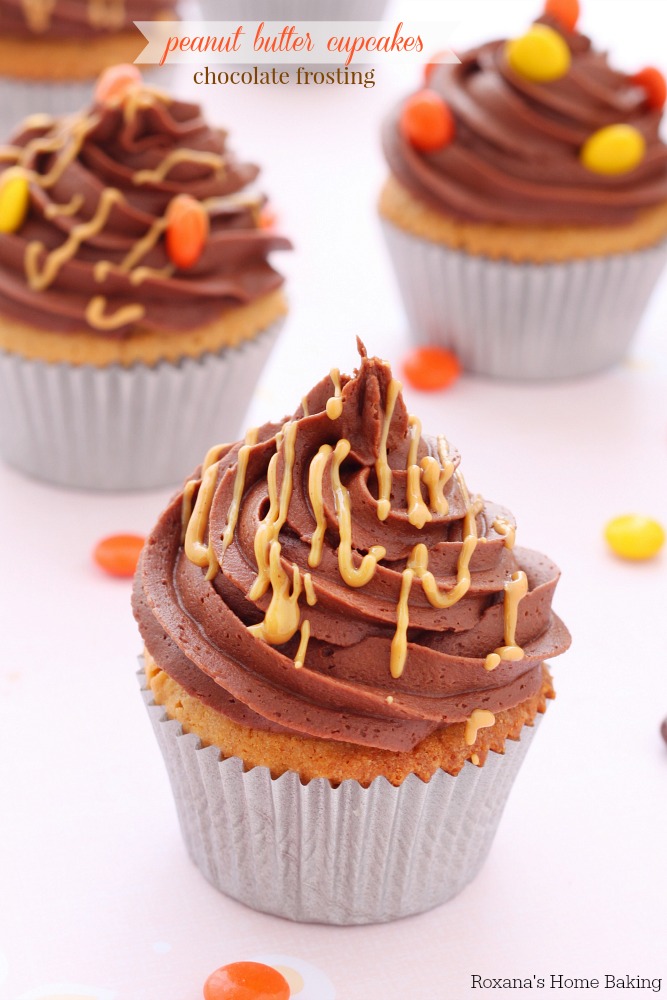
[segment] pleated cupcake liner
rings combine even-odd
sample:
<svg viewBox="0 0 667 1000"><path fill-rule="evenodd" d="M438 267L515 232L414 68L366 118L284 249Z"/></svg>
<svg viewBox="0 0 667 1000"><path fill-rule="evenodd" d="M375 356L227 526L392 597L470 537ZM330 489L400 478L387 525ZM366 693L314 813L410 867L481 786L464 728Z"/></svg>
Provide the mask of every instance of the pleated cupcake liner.
<svg viewBox="0 0 667 1000"><path fill-rule="evenodd" d="M473 255L424 240L384 220L383 227L413 339L420 344L433 344L455 352L466 371L493 377L518 380L566 378L591 374L608 368L624 359L646 306L667 259L667 242L639 251L558 263L518 263Z"/></svg>
<svg viewBox="0 0 667 1000"><path fill-rule="evenodd" d="M85 81L68 82L23 80L2 76L0 66L0 144L4 143L18 128L24 118L37 114L44 114L55 117L87 109L92 103L96 78ZM145 81L154 86L168 90L173 77L173 66L164 66L150 70L140 67Z"/></svg>
<svg viewBox="0 0 667 1000"><path fill-rule="evenodd" d="M61 486L97 490L140 490L180 484L200 462L211 445L237 440L243 428L243 419L251 397L282 324L282 319L253 339L234 347L173 363L161 360L154 368L140 363L127 368L116 364L101 368L35 361L0 350L0 455L11 465L30 476Z"/></svg>
<svg viewBox="0 0 667 1000"><path fill-rule="evenodd" d="M332 21L378 20L382 18L388 0L200 0L201 16L207 20L235 20L249 22L257 20L270 20L294 22L311 20Z"/></svg>
<svg viewBox="0 0 667 1000"><path fill-rule="evenodd" d="M439 770L427 784L412 774L397 788L379 776L367 788L350 779L333 788L325 778L302 783L297 773L288 772L274 779L266 766L246 770L241 758L224 758L216 747L203 748L196 734L184 734L180 722L168 718L163 707L156 705L141 670L142 693L168 771L184 840L190 857L208 881L220 891L254 909L297 921L347 925L385 922L426 911L454 897L476 876L487 856L513 782L534 734L535 727L524 727L519 741L508 740L504 754L490 752L482 768L467 762L456 778Z"/></svg>

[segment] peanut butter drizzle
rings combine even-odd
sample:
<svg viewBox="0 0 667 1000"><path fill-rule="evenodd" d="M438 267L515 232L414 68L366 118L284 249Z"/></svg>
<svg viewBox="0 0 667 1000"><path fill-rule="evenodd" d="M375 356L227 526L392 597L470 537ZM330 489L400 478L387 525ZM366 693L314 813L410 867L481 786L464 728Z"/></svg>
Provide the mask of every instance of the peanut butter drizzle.
<svg viewBox="0 0 667 1000"><path fill-rule="evenodd" d="M308 565L312 568L319 566L321 560L323 543L326 527L323 502L323 488L322 483L325 466L333 450L330 445L324 444L319 449L317 454L311 461L309 468L308 485L309 497L316 522L316 528L312 535L310 552L308 558Z"/></svg>
<svg viewBox="0 0 667 1000"><path fill-rule="evenodd" d="M225 529L221 537L222 545L220 560L220 567L226 551L233 538L240 510L240 506L245 483L249 456L252 446L256 443L258 435L258 428L252 428L246 433L244 445L239 449L232 499L229 507Z"/></svg>
<svg viewBox="0 0 667 1000"><path fill-rule="evenodd" d="M56 0L21 0L24 17L30 30L36 33L44 33L50 28L51 16L55 6Z"/></svg>
<svg viewBox="0 0 667 1000"><path fill-rule="evenodd" d="M437 437L438 462L431 456L425 456L420 464L423 474L422 478L429 492L429 509L435 513L445 516L449 510L449 505L444 493L444 489L454 473L455 465L448 456L448 448L446 440L443 435Z"/></svg>
<svg viewBox="0 0 667 1000"><path fill-rule="evenodd" d="M114 330L129 323L138 322L145 314L145 308L139 304L129 304L120 308L113 314L105 315L104 311L107 305L107 299L103 296L96 296L91 299L86 307L84 315L86 320L91 327L102 330Z"/></svg>
<svg viewBox="0 0 667 1000"><path fill-rule="evenodd" d="M263 621L248 628L250 633L271 645L280 645L290 640L300 627L300 609L298 601L302 588L301 578L298 567L292 564L292 579L290 592L290 579L283 569L280 560L281 544L275 537L270 544L268 579L272 590L270 602Z"/></svg>
<svg viewBox="0 0 667 1000"><path fill-rule="evenodd" d="M499 517L494 520L492 526L496 532L504 538L504 543L505 547L511 550L514 547L515 541L516 530L515 526L503 518Z"/></svg>
<svg viewBox="0 0 667 1000"><path fill-rule="evenodd" d="M308 620L304 620L301 624L301 629L299 646L295 657L294 664L295 668L299 669L303 667L310 635L310 624Z"/></svg>
<svg viewBox="0 0 667 1000"><path fill-rule="evenodd" d="M349 454L351 446L347 439L341 438L334 449L331 474L339 534L338 559L339 573L347 585L356 588L365 586L374 575L377 564L386 554L385 548L379 544L371 546L368 553L363 557L359 566L355 567L352 558L351 529L351 509L349 491L341 482L340 467Z"/></svg>
<svg viewBox="0 0 667 1000"><path fill-rule="evenodd" d="M256 531L254 548L258 569L258 575L248 594L248 600L257 601L265 592L272 581L270 568L272 557L272 550L277 543L278 535L286 520L293 487L292 479L295 455L295 442L298 425L295 421L288 421L276 436L277 450L271 459L267 474L270 505L269 510ZM277 491L277 467L278 455L282 452L284 456L284 466L279 499Z"/></svg>
<svg viewBox="0 0 667 1000"><path fill-rule="evenodd" d="M385 700L386 700L387 704L393 704L394 700L393 696L389 695L390 696L387 696Z"/></svg>
<svg viewBox="0 0 667 1000"><path fill-rule="evenodd" d="M422 471L420 465L416 465L419 442L421 438L421 423L417 417L410 416L408 421L411 438L407 461L407 478L406 495L408 510L408 521L420 530L426 522L432 520L432 514L423 499L421 491L421 483Z"/></svg>
<svg viewBox="0 0 667 1000"><path fill-rule="evenodd" d="M218 571L218 563L210 539L206 545L203 540L207 530L209 516L214 494L219 462L215 462L202 471L202 477L195 506L187 525L184 543L184 550L187 558L193 563L201 567L208 566L206 579L211 581ZM194 486L189 493L190 502Z"/></svg>
<svg viewBox="0 0 667 1000"><path fill-rule="evenodd" d="M515 637L519 604L528 591L528 580L524 571L520 570L512 574L511 579L504 584L504 637L505 645L497 648L485 658L484 665L485 669L492 670L496 668L502 660L509 661L518 661L524 657L524 650L516 644Z"/></svg>
<svg viewBox="0 0 667 1000"><path fill-rule="evenodd" d="M402 675L407 655L407 631L409 624L409 613L408 602L412 584L415 574L413 568L408 568L403 571L399 601L397 607L397 627L391 644L390 661L390 670L392 678L397 679Z"/></svg>
<svg viewBox="0 0 667 1000"><path fill-rule="evenodd" d="M338 368L332 368L330 372L330 377L334 387L334 395L327 400L326 407L326 413L330 420L334 420L340 417L343 409L341 394L340 373Z"/></svg>
<svg viewBox="0 0 667 1000"><path fill-rule="evenodd" d="M495 722L495 717L493 713L484 709L475 709L466 722L465 733L465 741L466 745L471 746L475 743L479 729L492 726Z"/></svg>
<svg viewBox="0 0 667 1000"><path fill-rule="evenodd" d="M210 152L184 149L175 149L166 156L157 168L138 171L132 177L133 184L138 186L143 184L164 181L173 167L180 163L200 164L209 166L214 174L222 171L225 162L224 157Z"/></svg>
<svg viewBox="0 0 667 1000"><path fill-rule="evenodd" d="M72 258L85 240L101 231L108 219L113 206L124 200L122 193L116 188L108 188L103 191L94 215L89 221L81 223L73 228L64 244L47 254L40 272L38 260L45 249L41 242L33 241L27 246L25 254L25 269L28 282L31 288L36 291L42 291L52 283L62 266Z"/></svg>
<svg viewBox="0 0 667 1000"><path fill-rule="evenodd" d="M314 590L311 574L309 573L304 573L302 577L304 591L306 595L306 599L309 606L314 606L317 602L317 596Z"/></svg>
<svg viewBox="0 0 667 1000"><path fill-rule="evenodd" d="M200 485L200 480L196 479L191 479L186 482L183 491L181 510L181 543L183 546L185 539L187 530L192 514L192 499L195 489Z"/></svg>
<svg viewBox="0 0 667 1000"><path fill-rule="evenodd" d="M471 761L475 766L479 766L480 764L480 759L478 754L474 752L471 756Z"/></svg>
<svg viewBox="0 0 667 1000"><path fill-rule="evenodd" d="M378 485L378 497L377 515L380 521L386 520L390 511L390 501L392 478L392 473L387 461L387 439L396 401L403 385L397 379L392 378L387 390L387 394L384 419L380 445L380 453L375 464L375 468Z"/></svg>
<svg viewBox="0 0 667 1000"><path fill-rule="evenodd" d="M84 197L79 193L73 195L71 199L68 203L59 205L54 203L47 205L44 211L45 216L49 221L61 216L71 216L77 213L84 203Z"/></svg>
<svg viewBox="0 0 667 1000"><path fill-rule="evenodd" d="M308 417L310 415L309 413L307 397L303 396L301 402L303 414L304 417Z"/></svg>
<svg viewBox="0 0 667 1000"><path fill-rule="evenodd" d="M15 164L20 162L21 156L20 152L16 147L10 146L4 146L0 145L0 163L11 163Z"/></svg>

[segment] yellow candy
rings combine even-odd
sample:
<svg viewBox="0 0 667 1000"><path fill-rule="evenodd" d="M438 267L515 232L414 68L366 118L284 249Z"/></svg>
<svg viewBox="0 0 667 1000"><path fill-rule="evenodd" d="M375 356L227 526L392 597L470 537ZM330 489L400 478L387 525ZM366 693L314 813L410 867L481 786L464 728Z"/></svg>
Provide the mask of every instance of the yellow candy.
<svg viewBox="0 0 667 1000"><path fill-rule="evenodd" d="M556 31L546 25L535 24L521 37L508 41L506 51L508 61L512 69L518 74L530 80L541 83L554 81L565 75L570 67L571 59L570 51L562 36Z"/></svg>
<svg viewBox="0 0 667 1000"><path fill-rule="evenodd" d="M16 232L21 226L26 216L29 205L29 182L24 172L18 168L9 168L0 177L0 233L8 234Z"/></svg>
<svg viewBox="0 0 667 1000"><path fill-rule="evenodd" d="M638 166L645 154L646 143L643 134L632 126L625 124L615 124L603 128L592 134L586 141L581 150L581 161L586 168L596 173L610 175L626 173Z"/></svg>
<svg viewBox="0 0 667 1000"><path fill-rule="evenodd" d="M606 540L615 554L625 559L632 560L644 560L652 558L659 552L665 541L665 533L661 525L656 521L646 516L635 514L629 514L614 518L605 526L605 536Z"/></svg>

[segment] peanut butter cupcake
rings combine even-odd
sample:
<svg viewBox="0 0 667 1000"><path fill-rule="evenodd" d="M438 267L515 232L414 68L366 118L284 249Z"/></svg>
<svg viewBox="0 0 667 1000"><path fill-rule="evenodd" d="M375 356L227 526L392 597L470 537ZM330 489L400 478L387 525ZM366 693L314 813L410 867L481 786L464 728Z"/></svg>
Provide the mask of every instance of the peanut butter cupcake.
<svg viewBox="0 0 667 1000"><path fill-rule="evenodd" d="M547 378L579 376L606 368L624 357L667 256L667 148L659 136L665 93L664 77L652 67L631 75L614 69L576 25L577 4L548 1L545 14L518 38L489 42L462 55L460 65L432 65L427 68L425 89L407 98L384 125L383 142L390 175L379 200L390 252L414 339L452 349L469 371L505 378Z"/></svg>
<svg viewBox="0 0 667 1000"><path fill-rule="evenodd" d="M62 114L76 111L86 104L95 78L106 68L121 63L131 63L140 55L146 43L144 37L134 24L135 20L176 19L175 4L169 0L0 0L0 134L8 134L28 115L34 113ZM154 72L155 81L165 85L167 74Z"/></svg>
<svg viewBox="0 0 667 1000"><path fill-rule="evenodd" d="M173 499L146 543L135 581L133 607L145 645L145 683L150 714L168 767L187 849L204 874L218 889L256 908L297 920L347 924L384 921L428 909L456 894L474 877L486 857L512 781L554 689L544 660L567 649L570 635L550 607L559 572L546 556L515 546L515 522L510 512L469 492L459 467L459 456L444 438L422 435L420 421L406 412L399 384L384 361L367 357L361 346L361 365L352 378L333 370L304 398L292 418L249 431L242 442L211 449L195 475Z"/></svg>
<svg viewBox="0 0 667 1000"><path fill-rule="evenodd" d="M27 473L62 485L106 489L148 488L180 482L213 437L235 438L245 409L286 310L281 277L269 263L270 252L290 247L288 241L261 225L264 196L253 188L259 168L238 160L228 147L226 133L207 125L198 108L144 85L134 66L112 68L99 81L93 106L69 118L29 118L8 145L0 147L0 450L8 462Z"/></svg>

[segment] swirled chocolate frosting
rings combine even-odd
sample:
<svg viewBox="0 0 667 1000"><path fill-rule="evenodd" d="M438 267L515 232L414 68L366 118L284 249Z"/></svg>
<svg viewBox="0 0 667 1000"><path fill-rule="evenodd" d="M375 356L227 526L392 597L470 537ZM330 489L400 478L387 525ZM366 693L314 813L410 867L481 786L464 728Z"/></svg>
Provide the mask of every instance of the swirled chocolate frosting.
<svg viewBox="0 0 667 1000"><path fill-rule="evenodd" d="M126 30L136 31L133 22L137 20L151 20L172 12L174 4L166 0L0 0L0 35L20 38L46 36L53 38L86 38Z"/></svg>
<svg viewBox="0 0 667 1000"><path fill-rule="evenodd" d="M228 147L226 133L205 123L198 106L175 100L161 91L139 86L117 101L94 104L86 113L54 119L36 115L25 122L8 146L0 146L0 186L5 170L24 175L30 185L30 204L26 219L16 232L0 234L0 313L47 331L92 331L103 336L123 337L138 329L164 332L194 328L219 319L225 311L252 302L278 288L283 280L267 260L271 251L290 248L290 242L261 225L261 210L266 198L250 188L260 170L237 159ZM184 192L198 201L209 218L209 233L198 261L186 268L175 265L168 254L165 237L171 200Z"/></svg>
<svg viewBox="0 0 667 1000"><path fill-rule="evenodd" d="M309 393L291 418L250 431L245 441L211 450L197 474L171 502L147 541L135 581L133 607L146 647L160 667L204 703L242 725L394 750L410 749L432 732L482 712L492 713L513 707L540 691L543 661L568 647L569 633L550 608L559 570L546 556L514 546L515 523L509 511L469 493L459 468L459 456L444 439L422 435L419 421L407 413L398 384L385 361L367 358L361 345L361 365L353 378L334 370Z"/></svg>
<svg viewBox="0 0 667 1000"><path fill-rule="evenodd" d="M421 154L402 136L399 126L400 107L387 119L383 131L383 148L392 173L411 193L435 209L459 219L478 222L538 225L585 224L617 225L631 222L638 211L667 201L667 148L659 137L660 111L650 110L644 89L633 82L631 77L610 67L606 55L595 51L586 35L568 31L547 16L539 20L562 34L572 54L570 69L559 79L546 83L536 83L514 72L507 61L505 41L494 41L462 54L460 65L440 65L432 72L427 85L444 99L455 120L455 137L447 147L435 153ZM589 171L580 161L579 151L591 134L606 126L621 123L636 127L646 139L646 153L641 163L627 174L603 175Z"/></svg>

